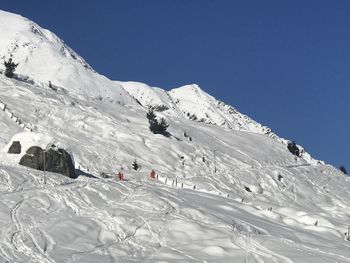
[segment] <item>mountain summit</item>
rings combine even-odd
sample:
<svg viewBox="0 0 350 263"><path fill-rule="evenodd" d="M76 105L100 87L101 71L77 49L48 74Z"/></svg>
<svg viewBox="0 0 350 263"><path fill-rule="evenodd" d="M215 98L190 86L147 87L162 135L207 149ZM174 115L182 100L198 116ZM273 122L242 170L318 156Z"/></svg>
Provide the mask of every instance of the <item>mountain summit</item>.
<svg viewBox="0 0 350 263"><path fill-rule="evenodd" d="M188 85L177 88L167 91L158 88L154 88L142 83L130 82L118 82L133 96L144 106L153 108L157 111L161 111L170 116L181 116L194 121L215 125L235 130L241 130L254 132L264 134L270 134L271 130L268 128L259 124L248 117L240 113L232 107L216 99L205 92L196 84Z"/></svg>
<svg viewBox="0 0 350 263"><path fill-rule="evenodd" d="M0 58L4 60L12 57L15 62L19 64L17 72L46 85L50 82L56 86L64 88L78 96L99 97L108 98L112 100L122 101L129 104L133 101L124 90L120 86L101 75L95 72L89 64L54 34L48 30L42 28L35 23L21 16L6 12L0 10L0 32L1 36L0 43Z"/></svg>

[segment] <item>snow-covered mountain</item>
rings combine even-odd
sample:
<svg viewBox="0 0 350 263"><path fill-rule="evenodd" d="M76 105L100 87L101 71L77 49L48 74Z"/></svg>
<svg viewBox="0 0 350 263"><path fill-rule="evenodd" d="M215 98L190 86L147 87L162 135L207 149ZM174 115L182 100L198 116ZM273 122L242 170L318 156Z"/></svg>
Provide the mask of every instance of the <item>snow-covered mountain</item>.
<svg viewBox="0 0 350 263"><path fill-rule="evenodd" d="M269 127L260 124L249 117L241 113L231 106L226 104L203 91L198 85L194 84L181 87L166 91L160 88L155 87L151 87L146 84L137 82L125 82L115 81L119 84L131 94L136 99L138 103L148 109L152 109L162 115L172 117L182 117L194 121L214 125L233 130L251 132L268 136L286 145L289 141L276 135ZM298 147L302 152L302 158L310 164L323 164L323 162L315 159L299 145Z"/></svg>
<svg viewBox="0 0 350 263"><path fill-rule="evenodd" d="M0 10L0 30L1 34L0 45L0 57L2 60L7 59L12 56L14 61L19 64L16 72L29 77L37 82L47 86L50 80L53 85L67 89L72 93L79 97L95 97L118 101L122 103L129 103L133 102L123 88L101 75L95 72L87 62L77 54L52 32L42 28L33 22L18 15L11 14ZM4 68L2 62L0 67Z"/></svg>
<svg viewBox="0 0 350 263"><path fill-rule="evenodd" d="M6 59L11 55L19 64L16 79L10 79L0 73L0 166L0 262L318 262L350 262L349 242L345 234L349 221L349 179L333 167L312 161L311 157L297 158L288 151L284 140L272 134L270 130L207 94L196 85L190 85L167 91L140 83L113 81L98 74L81 58L52 33L24 18L5 12L0 12L0 57ZM18 159L7 152L11 138L24 131L37 133L39 142L45 137L64 144L74 156L75 166L80 176L74 180L55 173L47 173L47 184L43 183L43 172L18 165ZM169 137L151 133L146 115L149 107L153 107L158 117L165 117L169 125ZM126 181L120 181L115 177L116 171L123 171ZM153 168L157 173L157 179L149 179L149 173ZM139 170L132 170L134 160L139 166ZM101 173L106 173L111 178L102 178ZM50 80L54 88L48 86Z"/></svg>
<svg viewBox="0 0 350 263"><path fill-rule="evenodd" d="M168 115L173 116L183 116L189 119L200 122L217 125L223 127L235 130L240 130L272 135L271 129L256 122L247 116L240 113L232 107L218 100L206 93L196 84L188 85L178 88L173 89L168 92L158 88L150 87L146 84L133 82L117 82L120 84L135 98L144 106L152 108L156 111L163 112Z"/></svg>

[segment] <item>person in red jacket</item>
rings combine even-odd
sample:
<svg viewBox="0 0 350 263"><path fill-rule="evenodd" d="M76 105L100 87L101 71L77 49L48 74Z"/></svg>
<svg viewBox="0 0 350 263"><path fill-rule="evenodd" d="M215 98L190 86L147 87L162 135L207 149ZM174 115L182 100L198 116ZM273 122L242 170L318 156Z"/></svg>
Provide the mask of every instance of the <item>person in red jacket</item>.
<svg viewBox="0 0 350 263"><path fill-rule="evenodd" d="M150 172L150 177L151 179L155 179L156 174L154 170L152 168L151 174Z"/></svg>

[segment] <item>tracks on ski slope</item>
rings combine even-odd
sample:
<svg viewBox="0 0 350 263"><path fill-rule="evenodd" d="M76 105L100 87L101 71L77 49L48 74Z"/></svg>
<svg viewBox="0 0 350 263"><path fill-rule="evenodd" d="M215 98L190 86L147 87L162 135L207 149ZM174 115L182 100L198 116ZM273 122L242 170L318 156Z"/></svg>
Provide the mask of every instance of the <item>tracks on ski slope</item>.
<svg viewBox="0 0 350 263"><path fill-rule="evenodd" d="M150 186L155 187L154 185L150 185L141 183L117 182L118 186L118 190L123 192L123 197L118 201L111 200L101 192L100 192L92 186L107 183L102 181L97 181L93 184L88 184L83 188L99 194L100 197L106 202L106 206L113 208L118 207L118 210L124 210L127 212L134 208L139 209L148 215L147 218L141 214L136 215L141 220L134 222L133 228L126 231L118 226L121 224L116 218L108 213L101 213L103 212L100 208L90 205L88 200L83 197L75 190L73 194L69 189L63 192L56 192L57 196L53 196L53 198L61 197L66 206L71 208L78 216L86 216L102 225L107 229L119 236L117 240L113 242L99 246L97 246L92 250L85 253L96 253L102 250L105 250L109 247L117 243L121 243L128 242L128 240L134 238L137 232L142 228L146 227L154 243L158 243L160 247L164 247L159 239L157 231L152 229L151 222L153 217L158 217L159 215L157 212L155 213L147 209L147 207L140 207L128 204L126 200L131 197L141 188L145 186ZM157 247L151 246L148 250L146 259L152 256L157 251ZM82 253L74 253L69 260L77 260L81 257ZM194 260L190 255L186 256L184 252L180 252L189 259ZM170 250L175 250L173 247L173 249L169 247ZM179 216L175 215L173 216L177 218Z"/></svg>
<svg viewBox="0 0 350 263"><path fill-rule="evenodd" d="M343 205L347 203L346 200L339 195L334 191L330 191L326 193L325 194L325 189L323 189L320 185L321 183L316 181L311 178L305 173L300 173L301 176L305 178L305 180L317 190L317 192L323 195L327 195L327 196L332 198L333 201L337 203L337 205L343 207L343 208L347 208L349 207L345 205ZM285 172L289 173L289 174L294 181L294 189L295 191L294 196L295 194L294 202L292 203L296 203L297 199L296 191L297 191L296 187L295 186L295 179L292 172L288 171L287 167L282 167L281 167ZM303 167L301 166L295 166L291 167L288 167L289 168L294 168ZM328 180L326 180L321 181L324 182Z"/></svg>
<svg viewBox="0 0 350 263"><path fill-rule="evenodd" d="M24 202L26 202L22 199L16 203L14 207L11 210L11 218L13 222L16 230L9 234L8 238L10 243L14 250L19 252L29 258L34 262L40 262L51 263L53 262L46 253L39 245L33 234L30 231L32 227L28 223L25 227L19 215L20 209ZM35 249L32 249L26 245L24 241L26 238L24 237L29 237L29 239L33 245ZM28 243L28 240L25 241Z"/></svg>
<svg viewBox="0 0 350 263"><path fill-rule="evenodd" d="M21 218L21 208L28 200L32 193L46 192L49 197L56 199L64 194L63 200L67 202L67 207L75 208L68 201L69 197L73 197L75 203L79 201L78 205L76 207L82 206L86 210L86 204L80 199L75 196L73 192L76 188L84 188L87 183L78 183L78 185L70 186L69 192L67 192L67 185L63 185L41 188L35 188L12 192L8 194L13 194L15 193L20 194L21 198L11 209L10 215L13 225L13 227L7 232L6 243L0 243L0 254L9 262L16 262L19 258L23 259L24 257L31 262L50 263L55 261L49 257L49 253L52 249L54 242L44 231L40 230L40 226L35 224L31 219L26 216ZM40 237L45 241L43 247L40 246L36 238ZM93 217L101 222L105 215Z"/></svg>
<svg viewBox="0 0 350 263"><path fill-rule="evenodd" d="M114 217L109 214L106 210L91 205L85 197L79 193L79 189L86 189L90 191L100 192L92 186L96 184L105 184L106 182L95 180L90 180L87 182L78 182L67 185L59 185L52 187L50 186L43 188L20 191L22 193L38 192L45 191L50 198L56 200L62 200L65 204L65 206L70 208L77 216L86 216L97 222L115 234L119 234L119 238L114 242L100 245L95 247L90 251L85 251L84 253L98 253L117 243L126 241L131 238L133 238L138 230L146 226L148 230L155 241L161 243L158 239L158 235L152 228L148 222L151 218L140 217L140 221L136 224L134 229L130 231L126 231L119 227L120 222L114 220ZM42 248L38 245L33 235L23 228L27 225L21 221L20 210L25 201L22 198L13 208L11 212L11 217L14 223L16 230L11 238L11 243L17 251L23 254L34 262L52 262L48 255L50 251L50 243ZM119 205L123 203L135 193L137 189L148 185L148 181L145 185L141 183L138 184L125 182L117 182L118 186L118 191L122 192L122 199L118 202L111 200L101 192L99 196L111 207L117 207L114 205L119 204L118 209L124 209ZM190 260L204 262L193 257L187 253L171 247L167 247L171 250L174 250ZM29 237L34 246L31 250L23 241L24 236ZM83 253L73 253L69 260L79 260ZM175 218L179 217L185 220L189 220L188 218L184 218L179 214L174 214ZM267 253L263 251L259 254Z"/></svg>
<svg viewBox="0 0 350 263"><path fill-rule="evenodd" d="M231 241L234 245L239 247L247 253L245 258L246 262L265 262L266 258L269 262L284 263L294 263L291 259L274 252L262 245L257 241L253 238L255 233L251 232L245 231L240 231L237 229L232 229L232 236L230 236ZM181 219L187 221L192 221L191 218L184 217L179 214L175 214L175 218ZM239 220L245 225L249 225L257 229L260 229L245 221ZM200 261L202 260L197 260L193 258L189 257L193 260ZM218 224L214 222L211 224L215 225ZM216 218L216 215L212 214L213 217ZM173 250L176 251L178 250Z"/></svg>
<svg viewBox="0 0 350 263"><path fill-rule="evenodd" d="M290 259L274 252L261 245L258 241L254 240L254 234L250 232L243 231L239 229L234 226L232 226L231 242L235 245L239 247L243 250L246 251L246 255L245 259L246 263L250 263L252 258L256 262L265 262L266 258L268 262L287 263L292 263L294 262Z"/></svg>
<svg viewBox="0 0 350 263"><path fill-rule="evenodd" d="M292 240L281 238L281 240L282 242L290 247L295 249L296 248L312 254L313 257L318 257L319 259L320 255L318 255L321 254L326 256L330 256L332 259L333 260L337 259L340 260L345 260L348 262L350 262L350 258L340 255L329 250L327 252L322 250L318 248L313 248L309 246L302 244L300 244ZM330 262L329 259L330 258L322 257L324 258L328 261ZM315 254L313 253L319 253L319 254ZM336 262L338 261L333 261Z"/></svg>
<svg viewBox="0 0 350 263"><path fill-rule="evenodd" d="M106 250L113 245L126 242L135 236L138 230L149 224L147 219L140 215L136 215L140 220L135 221L131 228L124 229L122 224L119 220L117 216L110 214L110 211L114 211L117 206L119 211L123 210L125 213L130 214L130 208L134 207L127 204L126 200L134 195L143 184L127 184L124 182L116 182L118 188L108 185L108 186L118 190L122 195L119 201L115 201L110 199L103 193L92 187L106 184L108 182L100 181L94 181L93 184L87 183L84 187L73 192L71 189L65 189L61 191L50 193L51 197L63 201L66 207L70 208L77 216L88 217L97 223L101 225L107 230L115 234L117 238L115 241L100 245L97 246L90 250L83 253L75 252L67 259L67 262L77 260L87 253L99 253ZM78 190L81 189L85 189L98 195L106 204L103 209L102 209L91 204L88 196ZM143 207L136 207L140 210L144 211ZM109 210L105 208L109 206ZM153 230L150 234L153 235Z"/></svg>
<svg viewBox="0 0 350 263"><path fill-rule="evenodd" d="M14 191L11 180L9 173L5 170L4 169L0 169L0 174L4 180L7 188L7 192L11 192Z"/></svg>
<svg viewBox="0 0 350 263"><path fill-rule="evenodd" d="M99 208L93 207L77 190L82 188L86 188L90 191L98 192L98 190L90 186L97 183L105 184L104 180L89 180L85 182L79 181L68 184L64 184L55 186L46 186L42 188L27 189L22 191L18 190L17 193L24 193L33 191L37 192L46 191L48 195L52 194L51 198L59 198L60 195L63 201L78 215L90 217L97 222L104 224L106 228L111 227L108 223L113 225L110 217L103 212L99 211ZM14 237L12 244L17 245L17 250L26 255L30 252L29 258L37 262L50 262L50 258L47 258L46 251L50 251L50 242L46 249L34 244L37 241L24 229L25 223L21 221L20 210L25 201L21 200L12 208L11 217L18 232ZM271 260L270 262L292 262L262 246L253 239L248 242L240 240L236 241L244 249L249 252L246 258L247 262L257 259L267 258ZM149 185L148 184L129 182L117 182L119 190L122 194L121 202L124 202L133 195L138 188ZM122 242L134 237L138 229L148 225L144 223L150 220L143 218L142 222L135 227L135 231L126 232L122 229L114 228L109 229L116 233L120 233L118 242ZM34 246L34 251L24 244L23 239L24 236L29 237ZM109 199L101 192L100 197L112 206L120 203ZM96 246L96 250L92 250L92 254L113 244L109 243L101 246ZM197 189L194 191L220 196L219 194L206 191L201 191ZM0 251L4 256L6 253ZM98 213L94 217L94 212ZM120 222L116 222L118 225Z"/></svg>

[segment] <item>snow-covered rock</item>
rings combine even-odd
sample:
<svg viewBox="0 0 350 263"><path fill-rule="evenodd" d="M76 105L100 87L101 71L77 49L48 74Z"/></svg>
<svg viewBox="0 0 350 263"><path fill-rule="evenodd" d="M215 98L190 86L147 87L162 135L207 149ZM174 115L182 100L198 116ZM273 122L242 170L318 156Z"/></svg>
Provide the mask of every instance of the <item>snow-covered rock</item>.
<svg viewBox="0 0 350 263"><path fill-rule="evenodd" d="M76 178L76 176L72 154L63 148L62 144L58 143L50 136L45 134L29 132L23 132L13 136L9 144L5 148L3 152L8 155L3 156L3 159L7 159L24 166L43 171L59 173L72 178Z"/></svg>
<svg viewBox="0 0 350 263"><path fill-rule="evenodd" d="M22 132L14 135L11 139L9 143L4 147L3 152L5 153L9 153L10 156L11 160L17 162L15 163L19 163L20 159L25 155L29 148L35 146L39 147L43 149L47 149L51 148L52 145L57 145L56 141L55 140L52 136L45 134L41 133L27 132ZM9 150L14 143L15 142L19 142L21 146L21 152L17 154L12 154L8 152L10 151Z"/></svg>

